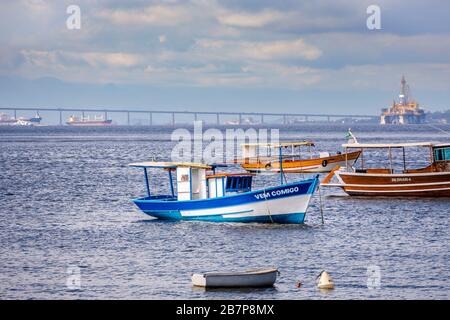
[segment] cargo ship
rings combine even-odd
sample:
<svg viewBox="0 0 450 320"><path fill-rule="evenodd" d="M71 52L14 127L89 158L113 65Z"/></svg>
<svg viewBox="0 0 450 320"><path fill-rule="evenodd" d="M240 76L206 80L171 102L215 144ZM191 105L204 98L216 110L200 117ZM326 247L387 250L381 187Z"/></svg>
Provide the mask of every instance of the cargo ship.
<svg viewBox="0 0 450 320"><path fill-rule="evenodd" d="M412 100L409 86L406 82L404 75L401 80L401 91L399 95L399 102L393 101L393 104L388 108L382 109L382 113L380 119L380 124L420 124L425 123L426 116L424 110L420 108L418 103Z"/></svg>
<svg viewBox="0 0 450 320"><path fill-rule="evenodd" d="M28 118L30 117L20 117L17 119L13 117L9 117L7 114L1 113L0 114L0 125L22 125L26 126L33 125L38 125L42 122L42 117L37 112L34 117Z"/></svg>
<svg viewBox="0 0 450 320"><path fill-rule="evenodd" d="M0 113L0 125L12 125L17 122L17 119L13 118L8 115L4 113Z"/></svg>
<svg viewBox="0 0 450 320"><path fill-rule="evenodd" d="M77 117L73 115L72 116L71 115L66 123L67 125L76 126L107 126L112 124L112 120L110 119L105 119L105 117L101 116L95 116L92 120L89 116L87 117Z"/></svg>

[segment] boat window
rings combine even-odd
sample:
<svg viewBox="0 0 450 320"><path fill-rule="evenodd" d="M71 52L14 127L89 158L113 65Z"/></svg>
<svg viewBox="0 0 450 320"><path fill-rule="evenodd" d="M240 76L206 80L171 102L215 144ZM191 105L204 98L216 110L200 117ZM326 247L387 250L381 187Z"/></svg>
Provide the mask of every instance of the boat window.
<svg viewBox="0 0 450 320"><path fill-rule="evenodd" d="M435 161L449 161L450 159L450 147L446 147L448 148L439 148L435 149Z"/></svg>
<svg viewBox="0 0 450 320"><path fill-rule="evenodd" d="M240 192L251 191L251 186L252 176L228 176L227 178L226 187L226 191L229 192Z"/></svg>

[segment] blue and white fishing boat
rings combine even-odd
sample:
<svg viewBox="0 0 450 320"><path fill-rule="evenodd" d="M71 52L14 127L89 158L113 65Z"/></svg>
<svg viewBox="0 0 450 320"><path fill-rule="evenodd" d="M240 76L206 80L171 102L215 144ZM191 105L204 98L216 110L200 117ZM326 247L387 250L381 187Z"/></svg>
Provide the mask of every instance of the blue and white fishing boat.
<svg viewBox="0 0 450 320"><path fill-rule="evenodd" d="M251 222L274 223L303 223L312 196L319 185L318 175L311 179L290 183L285 183L282 171L280 185L253 191L252 186L253 173L215 173L216 166L195 163L169 162L143 162L129 164L129 166L143 168L147 193L145 197L132 200L144 213L157 218L167 220L196 220L216 222ZM151 195L148 170L154 168L167 170L170 184L170 195ZM173 172L175 172L175 184L174 181ZM212 170L211 174L206 173Z"/></svg>

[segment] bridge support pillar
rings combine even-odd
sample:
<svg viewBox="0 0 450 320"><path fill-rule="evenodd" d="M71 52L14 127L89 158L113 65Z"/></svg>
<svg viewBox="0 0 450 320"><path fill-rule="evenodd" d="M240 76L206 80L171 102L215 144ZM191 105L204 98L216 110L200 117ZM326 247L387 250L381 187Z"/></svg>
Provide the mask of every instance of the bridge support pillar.
<svg viewBox="0 0 450 320"><path fill-rule="evenodd" d="M263 124L264 124L264 114L262 114L260 115L261 119L260 117L260 123Z"/></svg>
<svg viewBox="0 0 450 320"><path fill-rule="evenodd" d="M283 124L286 125L287 123L287 119L286 115L283 115Z"/></svg>
<svg viewBox="0 0 450 320"><path fill-rule="evenodd" d="M62 112L60 109L59 114L59 124L61 127L63 123L62 122Z"/></svg>
<svg viewBox="0 0 450 320"><path fill-rule="evenodd" d="M218 112L216 115L216 121L217 125L220 125L220 116Z"/></svg>
<svg viewBox="0 0 450 320"><path fill-rule="evenodd" d="M14 110L14 119L17 119L17 110Z"/></svg>
<svg viewBox="0 0 450 320"><path fill-rule="evenodd" d="M149 116L149 125L152 126L153 124L153 115L150 111Z"/></svg>
<svg viewBox="0 0 450 320"><path fill-rule="evenodd" d="M327 116L327 121L330 122L331 120L330 116Z"/></svg>
<svg viewBox="0 0 450 320"><path fill-rule="evenodd" d="M129 127L130 123L130 112L127 112L127 124Z"/></svg>
<svg viewBox="0 0 450 320"><path fill-rule="evenodd" d="M196 113L194 113L194 121L197 121L198 119L198 114Z"/></svg>
<svg viewBox="0 0 450 320"><path fill-rule="evenodd" d="M239 125L242 124L242 114L239 114L239 120L238 121Z"/></svg>
<svg viewBox="0 0 450 320"><path fill-rule="evenodd" d="M172 113L172 126L175 126L175 113Z"/></svg>

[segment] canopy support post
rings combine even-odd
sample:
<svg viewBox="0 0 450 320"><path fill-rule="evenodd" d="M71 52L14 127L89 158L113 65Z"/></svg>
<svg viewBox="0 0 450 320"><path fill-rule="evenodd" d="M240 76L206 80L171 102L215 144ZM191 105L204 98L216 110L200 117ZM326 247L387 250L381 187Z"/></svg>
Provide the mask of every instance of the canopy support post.
<svg viewBox="0 0 450 320"><path fill-rule="evenodd" d="M390 170L391 175L393 172L392 155L392 151L390 147L389 148L389 154Z"/></svg>
<svg viewBox="0 0 450 320"><path fill-rule="evenodd" d="M171 193L172 197L176 196L174 194L174 188L172 176L172 170L170 169L168 170L169 174L169 178L170 184Z"/></svg>
<svg viewBox="0 0 450 320"><path fill-rule="evenodd" d="M361 149L361 169L364 170L364 151L365 150Z"/></svg>
<svg viewBox="0 0 450 320"><path fill-rule="evenodd" d="M282 157L282 146L280 146L279 149L279 162L280 176L281 186L283 183L283 171L282 160L283 162Z"/></svg>
<svg viewBox="0 0 450 320"><path fill-rule="evenodd" d="M149 184L148 178L147 169L148 168L144 167L144 171L145 181L148 197L150 197L151 196Z"/></svg>
<svg viewBox="0 0 450 320"><path fill-rule="evenodd" d="M431 145L429 149L430 151L430 163L432 166L434 162L433 157L433 148ZM445 152L444 154L444 160L445 158Z"/></svg>
<svg viewBox="0 0 450 320"><path fill-rule="evenodd" d="M346 171L349 172L348 163L348 155L347 151L348 151L347 147L344 148L345 156Z"/></svg>
<svg viewBox="0 0 450 320"><path fill-rule="evenodd" d="M402 150L403 154L403 163L404 173L406 173L406 160L405 149L403 146Z"/></svg>

